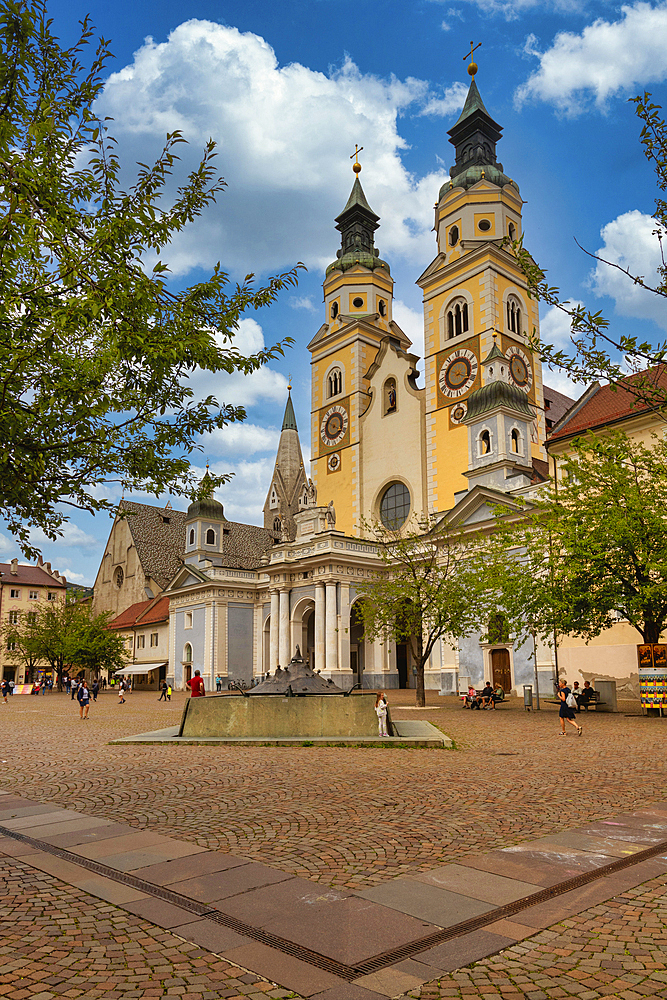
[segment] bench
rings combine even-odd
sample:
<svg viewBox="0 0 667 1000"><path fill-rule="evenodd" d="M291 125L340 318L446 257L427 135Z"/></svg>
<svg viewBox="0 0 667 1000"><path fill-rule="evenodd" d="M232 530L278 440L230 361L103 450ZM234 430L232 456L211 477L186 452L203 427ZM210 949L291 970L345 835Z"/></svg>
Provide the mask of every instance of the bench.
<svg viewBox="0 0 667 1000"><path fill-rule="evenodd" d="M467 692L460 692L460 696L463 702L463 707L472 710L472 697ZM499 695L494 692L494 707L505 701L505 692ZM476 689L475 694L476 699L482 697L482 689ZM477 706L477 710L481 710L481 706ZM484 705L485 709L489 707Z"/></svg>
<svg viewBox="0 0 667 1000"><path fill-rule="evenodd" d="M586 703L582 701L578 703L579 705L579 710L587 711L592 707L606 705L606 702L602 700L599 692L595 690L593 698ZM552 699L545 698L541 699L547 704L560 705L561 701L560 699Z"/></svg>

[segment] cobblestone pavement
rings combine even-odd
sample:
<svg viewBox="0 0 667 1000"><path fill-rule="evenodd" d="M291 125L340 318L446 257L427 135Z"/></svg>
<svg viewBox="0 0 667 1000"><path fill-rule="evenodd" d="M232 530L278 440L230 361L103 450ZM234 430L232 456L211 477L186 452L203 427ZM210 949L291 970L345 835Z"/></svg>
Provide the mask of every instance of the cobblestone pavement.
<svg viewBox="0 0 667 1000"><path fill-rule="evenodd" d="M184 699L179 693L171 703L158 703L154 692L134 692L122 707L111 693L102 694L84 723L67 695L15 696L0 711L0 786L40 801L54 803L237 854L325 884L357 888L525 840L633 808L662 796L667 783L667 760L664 749L667 721L622 715L583 714L584 738L559 738L556 709L526 714L517 702L493 712L464 712L457 701L429 695L437 709L412 710L414 692L390 692L395 718L426 718L455 739L457 750L312 747L249 747L142 745L108 746L111 739L177 723Z"/></svg>
<svg viewBox="0 0 667 1000"><path fill-rule="evenodd" d="M186 997L190 1000L217 1000L221 998L251 1000L296 997L294 993L281 989L253 974L249 974L214 955L115 906L103 902L19 862L4 858L0 876L0 997L10 1000L51 1000L58 997L115 1000L146 1000L161 997Z"/></svg>
<svg viewBox="0 0 667 1000"><path fill-rule="evenodd" d="M455 972L407 995L425 1000L492 998L546 1000L575 997L579 1000L596 1000L607 997L617 1000L639 1000L644 997L667 998L667 878L663 876L626 892L603 904L594 907L494 956Z"/></svg>

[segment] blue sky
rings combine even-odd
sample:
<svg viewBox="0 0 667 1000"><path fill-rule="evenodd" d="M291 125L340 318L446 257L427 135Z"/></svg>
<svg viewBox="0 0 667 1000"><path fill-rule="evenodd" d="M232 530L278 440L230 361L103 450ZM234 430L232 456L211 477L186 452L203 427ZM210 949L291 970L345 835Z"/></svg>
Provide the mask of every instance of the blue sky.
<svg viewBox="0 0 667 1000"><path fill-rule="evenodd" d="M309 456L309 356L305 346L323 322L321 281L339 244L333 220L345 204L353 179L349 156L356 142L363 146L361 179L371 206L382 218L376 241L395 278L395 316L421 354L421 303L415 280L435 255L431 208L453 159L447 132L458 116L469 81L464 58L472 39L479 41L477 82L489 112L505 129L497 152L506 172L518 182L523 199L525 243L567 297L604 311L616 329L631 330L654 342L665 334L665 307L583 255L574 240L649 277L659 262L651 222L656 185L638 141L639 125L628 98L647 89L664 106L667 74L667 2L617 4L574 0L386 0L382 5L356 0L284 0L279 5L265 0L184 0L145 4L91 0L54 0L47 5L63 42L73 40L77 19L90 12L98 33L109 39L115 58L101 103L131 177L132 163L156 157L166 132L179 127L191 144L183 158L184 173L210 135L219 142L218 167L229 186L216 207L174 243L170 260L177 284L193 282L219 260L235 279L252 270L262 277L304 261L309 272L268 311L251 314L239 330L239 343L250 350L291 335L296 342L285 358L250 378L194 376L193 388L247 407L247 421L205 440L200 463L236 476L219 494L229 519L261 523L261 509L270 480L289 373L305 457ZM74 515L60 542L42 541L44 557L71 579L92 584L111 523L107 516ZM545 309L542 328L546 338L563 343L568 333L557 315ZM9 560L19 552L6 532L0 532L0 560ZM568 392L568 384L560 373L544 373L547 383Z"/></svg>

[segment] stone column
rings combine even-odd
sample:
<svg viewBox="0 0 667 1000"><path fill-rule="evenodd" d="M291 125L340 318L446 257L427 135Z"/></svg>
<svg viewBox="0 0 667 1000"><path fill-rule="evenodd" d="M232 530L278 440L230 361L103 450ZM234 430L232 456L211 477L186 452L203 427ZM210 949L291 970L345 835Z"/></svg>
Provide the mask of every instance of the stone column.
<svg viewBox="0 0 667 1000"><path fill-rule="evenodd" d="M326 665L325 654L325 589L324 584L317 583L315 587L315 669L320 671L324 670Z"/></svg>
<svg viewBox="0 0 667 1000"><path fill-rule="evenodd" d="M270 593L271 601L270 626L270 663L265 665L265 670L274 672L279 661L279 592L275 590Z"/></svg>
<svg viewBox="0 0 667 1000"><path fill-rule="evenodd" d="M290 593L289 589L281 589L279 600L279 653L280 665L284 668L289 662L291 658L290 645L289 599Z"/></svg>
<svg viewBox="0 0 667 1000"><path fill-rule="evenodd" d="M347 674L350 666L350 588L349 584L340 583L340 619L338 636L339 640L338 647L338 657L339 669ZM343 680L343 684L347 687L347 682ZM354 680L350 680L350 684L354 683ZM348 674L352 679L352 673Z"/></svg>
<svg viewBox="0 0 667 1000"><path fill-rule="evenodd" d="M326 585L326 670L329 675L334 671L338 669L338 659L337 655L338 649L337 620L337 585L335 581L328 581Z"/></svg>

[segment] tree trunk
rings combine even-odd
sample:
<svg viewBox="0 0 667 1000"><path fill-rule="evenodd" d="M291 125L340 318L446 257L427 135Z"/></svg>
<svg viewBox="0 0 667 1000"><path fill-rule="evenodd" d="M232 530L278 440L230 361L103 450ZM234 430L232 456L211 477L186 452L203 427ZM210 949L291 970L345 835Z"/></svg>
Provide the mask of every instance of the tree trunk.
<svg viewBox="0 0 667 1000"><path fill-rule="evenodd" d="M649 620L645 621L644 629L642 634L644 643L651 644L656 644L660 642L661 627L654 622Z"/></svg>
<svg viewBox="0 0 667 1000"><path fill-rule="evenodd" d="M423 644L421 634L417 638L417 653L418 655L416 669L416 707L425 707L426 703L425 697L424 678L424 669Z"/></svg>

